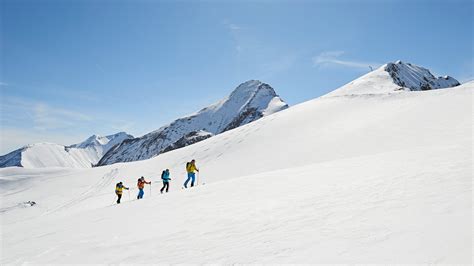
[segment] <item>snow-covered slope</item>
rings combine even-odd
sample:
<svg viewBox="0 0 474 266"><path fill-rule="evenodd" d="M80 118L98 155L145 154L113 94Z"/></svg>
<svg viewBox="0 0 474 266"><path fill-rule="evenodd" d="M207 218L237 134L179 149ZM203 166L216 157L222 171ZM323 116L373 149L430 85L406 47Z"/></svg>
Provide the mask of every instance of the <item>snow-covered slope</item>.
<svg viewBox="0 0 474 266"><path fill-rule="evenodd" d="M451 89L387 94L353 95L337 97L322 97L293 107L186 147L162 154L151 159L88 169L33 169L11 168L0 169L0 181L2 264L40 263L222 263L349 263L392 264L425 263L472 264L472 106L474 82ZM196 158L200 173L200 181L207 184L188 190L180 190L185 178L184 164L192 158ZM165 167L171 170L171 190L169 194L159 196L160 174ZM135 179L143 175L154 183L145 189L145 200L136 201ZM125 192L122 205L115 205L114 185L119 181L131 187L130 196ZM36 205L28 207L27 201L36 201Z"/></svg>
<svg viewBox="0 0 474 266"><path fill-rule="evenodd" d="M30 168L55 167L71 167L75 168L90 167L98 162L109 149L127 139L133 138L133 136L121 132L116 134L102 137L94 135L83 142L69 146L65 146L51 143L43 143L31 144L0 157L0 167L9 167L14 166Z"/></svg>
<svg viewBox="0 0 474 266"><path fill-rule="evenodd" d="M389 93L399 91L416 91L437 89L454 87L461 84L454 78L447 76L436 78L428 69L414 65L410 63L405 63L401 61L396 61L396 62L386 64L375 70L353 81L338 89L326 94L326 96L336 96L356 94L372 94Z"/></svg>
<svg viewBox="0 0 474 266"><path fill-rule="evenodd" d="M5 167L16 166L30 168L53 167L91 167L91 159L89 158L90 154L85 150L72 149L68 150L65 146L52 143L38 143L29 145L14 151L4 156L0 157L0 166Z"/></svg>
<svg viewBox="0 0 474 266"><path fill-rule="evenodd" d="M215 104L205 108L196 113L189 116L178 119L171 123L155 131L138 138L127 140L120 145L111 150L100 160L99 165L106 165L121 162L127 162L147 159L166 151L183 147L182 143L194 143L206 138L194 138L187 142L188 135L199 131L201 136L205 135L209 137L246 124L266 116L285 109L288 107L269 85L256 80L251 80L241 84L226 98Z"/></svg>

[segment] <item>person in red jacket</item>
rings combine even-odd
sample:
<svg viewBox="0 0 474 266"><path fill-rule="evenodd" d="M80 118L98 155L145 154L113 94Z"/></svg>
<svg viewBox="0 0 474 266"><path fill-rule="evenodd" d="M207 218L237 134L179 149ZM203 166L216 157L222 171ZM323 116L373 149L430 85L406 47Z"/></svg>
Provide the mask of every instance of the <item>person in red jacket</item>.
<svg viewBox="0 0 474 266"><path fill-rule="evenodd" d="M137 186L139 190L139 192L137 196L137 199L142 199L144 195L144 188L145 184L151 184L151 182L146 181L144 177L142 175L142 177L138 179L137 184Z"/></svg>

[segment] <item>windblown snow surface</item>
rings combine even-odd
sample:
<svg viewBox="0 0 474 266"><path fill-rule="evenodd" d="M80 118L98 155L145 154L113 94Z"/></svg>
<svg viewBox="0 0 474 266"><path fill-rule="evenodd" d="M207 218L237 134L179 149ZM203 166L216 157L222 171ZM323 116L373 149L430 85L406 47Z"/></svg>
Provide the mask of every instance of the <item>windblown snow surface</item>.
<svg viewBox="0 0 474 266"><path fill-rule="evenodd" d="M419 92L403 92L388 94L351 95L317 98L200 142L147 160L88 169L32 169L12 168L0 169L1 217L1 263L246 263L472 263L472 93L474 86L473 82L453 88ZM199 182L207 184L186 190L180 189L185 178L185 163L194 157L201 171ZM136 179L142 175L153 181L152 187L146 187L144 200L134 200ZM159 176L164 167L171 170L171 191L161 196ZM129 195L125 192L122 205L115 205L114 185L119 181L132 188ZM29 207L22 202L35 201L36 205Z"/></svg>

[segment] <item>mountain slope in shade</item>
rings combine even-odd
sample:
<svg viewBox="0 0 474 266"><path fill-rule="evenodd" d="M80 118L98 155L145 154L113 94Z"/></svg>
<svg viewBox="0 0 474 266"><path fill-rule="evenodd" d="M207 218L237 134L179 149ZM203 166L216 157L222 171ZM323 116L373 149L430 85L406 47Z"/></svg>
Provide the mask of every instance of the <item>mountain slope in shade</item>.
<svg viewBox="0 0 474 266"><path fill-rule="evenodd" d="M414 65L410 63L405 63L401 61L396 61L396 62L386 64L375 70L325 95L326 96L358 95L363 94L374 94L389 93L399 91L416 91L438 89L454 87L461 84L455 79L449 76L439 77L435 77L428 69Z"/></svg>
<svg viewBox="0 0 474 266"><path fill-rule="evenodd" d="M288 108L288 105L277 95L272 87L266 84L256 80L251 80L241 84L226 98L217 103L205 108L194 114L178 119L167 125L155 131L138 138L126 140L120 145L112 149L100 160L98 165L106 165L121 162L127 162L148 159L161 153L182 147L246 124L256 120L260 118ZM199 132L198 136L191 134L194 132Z"/></svg>
<svg viewBox="0 0 474 266"><path fill-rule="evenodd" d="M116 134L107 136L99 136L93 135L83 142L69 146L65 146L52 143L41 143L31 144L0 157L0 168L13 166L29 168L58 167L84 168L91 167L96 164L109 149L127 139L133 138L133 136L121 132Z"/></svg>

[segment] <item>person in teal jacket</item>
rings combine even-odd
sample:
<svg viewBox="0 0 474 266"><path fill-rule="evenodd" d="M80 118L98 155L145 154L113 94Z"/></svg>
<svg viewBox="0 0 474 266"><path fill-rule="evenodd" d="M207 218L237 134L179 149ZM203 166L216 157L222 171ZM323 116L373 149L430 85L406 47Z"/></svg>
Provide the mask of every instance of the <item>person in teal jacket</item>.
<svg viewBox="0 0 474 266"><path fill-rule="evenodd" d="M162 194L166 187L166 193L168 192L169 188L169 181L171 180L170 175L169 169L167 169L163 171L161 177L163 181L163 186L160 191Z"/></svg>

